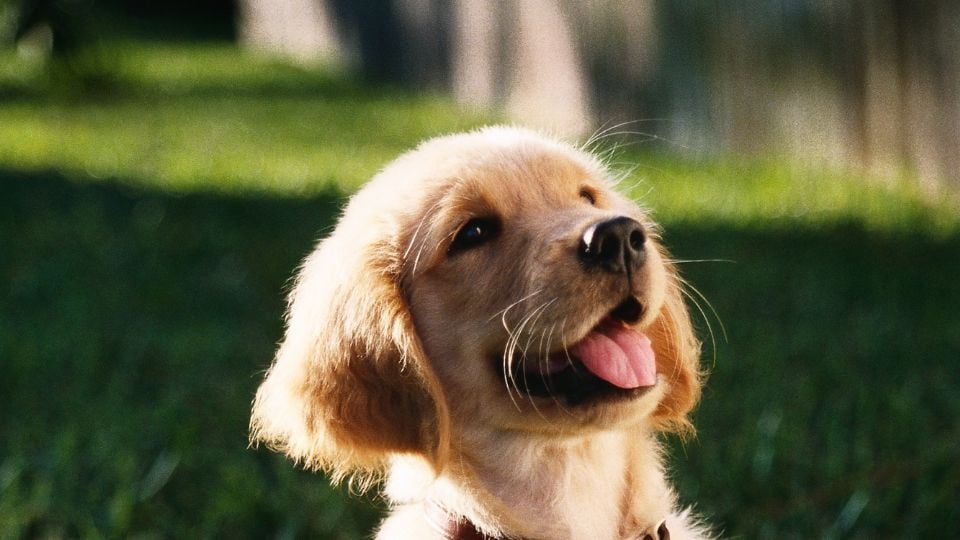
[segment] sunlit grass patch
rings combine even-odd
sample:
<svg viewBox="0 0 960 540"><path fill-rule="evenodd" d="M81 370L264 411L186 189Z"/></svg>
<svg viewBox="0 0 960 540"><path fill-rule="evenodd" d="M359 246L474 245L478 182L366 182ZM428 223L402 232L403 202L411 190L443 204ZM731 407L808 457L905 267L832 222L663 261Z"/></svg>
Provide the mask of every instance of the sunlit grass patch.
<svg viewBox="0 0 960 540"><path fill-rule="evenodd" d="M31 170L53 169L94 178L117 178L176 191L211 190L230 192L267 191L286 193L316 193L332 185L352 190L393 157L423 139L439 133L463 130L483 123L477 115L465 114L446 98L389 90L374 92L367 87L333 78L325 72L279 64L229 48L204 46L180 47L125 44L115 62L115 77L103 96L19 99L0 104L0 165Z"/></svg>
<svg viewBox="0 0 960 540"><path fill-rule="evenodd" d="M817 169L777 160L738 160L730 158L692 159L669 158L654 154L624 154L621 161L634 171L622 182L622 187L638 200L649 206L660 219L676 223L693 224L706 221L719 221L739 226L758 226L788 228L800 227L822 229L845 223L856 223L870 230L890 232L898 230L908 232L918 230L939 235L952 233L960 229L960 205L948 197L934 199L922 192L917 183L906 177L882 182L873 180L864 172Z"/></svg>

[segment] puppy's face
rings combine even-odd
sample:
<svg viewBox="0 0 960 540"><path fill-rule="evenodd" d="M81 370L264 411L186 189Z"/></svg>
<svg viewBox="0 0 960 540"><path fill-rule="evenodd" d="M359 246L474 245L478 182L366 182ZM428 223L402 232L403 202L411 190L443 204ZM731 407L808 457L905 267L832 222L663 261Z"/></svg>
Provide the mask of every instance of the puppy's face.
<svg viewBox="0 0 960 540"><path fill-rule="evenodd" d="M687 428L686 416L699 397L698 344L684 305L679 278L659 244L655 226L639 208L613 191L607 171L595 158L572 147L523 130L498 128L434 139L396 160L353 196L336 228L305 261L290 296L287 330L274 363L257 393L251 423L254 436L309 464L330 470L335 476L380 470L393 453L419 453L441 467L456 435L506 429L558 436L641 421L662 429Z"/></svg>
<svg viewBox="0 0 960 540"><path fill-rule="evenodd" d="M416 215L419 219L406 239L403 286L427 358L445 388L455 417L477 419L466 428L494 427L552 432L579 431L588 426L603 428L651 414L670 384L663 372L676 369L666 357L659 363L647 331L658 317L665 300L668 276L652 223L640 209L614 192L605 171L590 157L562 146L525 144L493 149L486 155L471 156L457 171L425 190Z"/></svg>

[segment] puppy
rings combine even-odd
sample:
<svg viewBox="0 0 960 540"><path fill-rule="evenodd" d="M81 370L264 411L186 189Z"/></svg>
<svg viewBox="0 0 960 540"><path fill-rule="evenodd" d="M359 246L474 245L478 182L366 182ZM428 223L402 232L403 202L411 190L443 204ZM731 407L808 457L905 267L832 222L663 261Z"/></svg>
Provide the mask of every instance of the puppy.
<svg viewBox="0 0 960 540"><path fill-rule="evenodd" d="M334 231L305 260L290 296L285 337L254 401L251 425L252 441L266 443L309 468L325 470L335 482L347 478L359 490L383 482L393 510L379 528L378 538L684 539L708 536L686 511L678 510L676 498L665 477L657 431L691 431L687 416L700 395L699 347L685 307L680 279L658 239L658 228L641 209L614 191L610 171L592 154L522 129L498 127L430 140L394 161L351 198Z"/></svg>

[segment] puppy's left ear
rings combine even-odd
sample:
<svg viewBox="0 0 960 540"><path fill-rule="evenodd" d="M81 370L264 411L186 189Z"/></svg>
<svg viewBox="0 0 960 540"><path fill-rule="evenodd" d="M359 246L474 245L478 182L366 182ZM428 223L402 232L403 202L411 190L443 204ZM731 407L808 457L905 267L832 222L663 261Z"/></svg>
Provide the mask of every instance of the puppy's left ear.
<svg viewBox="0 0 960 540"><path fill-rule="evenodd" d="M381 238L365 238L361 228L341 223L333 235L322 242L304 263L290 297L286 334L274 362L256 395L251 422L252 441L262 441L309 467L326 470L335 481L349 475L363 481L379 476L392 454L420 454L435 464L442 461L446 445L446 402L425 358L397 278L401 266L392 245Z"/></svg>
<svg viewBox="0 0 960 540"><path fill-rule="evenodd" d="M667 286L666 297L659 316L648 331L652 341L657 360L657 371L668 378L668 393L661 401L653 415L653 422L661 429L683 433L693 432L693 426L687 415L699 401L703 377L699 364L701 345L695 334L684 299L682 282L673 263L665 262L667 274ZM668 257L664 253L663 260L668 261Z"/></svg>

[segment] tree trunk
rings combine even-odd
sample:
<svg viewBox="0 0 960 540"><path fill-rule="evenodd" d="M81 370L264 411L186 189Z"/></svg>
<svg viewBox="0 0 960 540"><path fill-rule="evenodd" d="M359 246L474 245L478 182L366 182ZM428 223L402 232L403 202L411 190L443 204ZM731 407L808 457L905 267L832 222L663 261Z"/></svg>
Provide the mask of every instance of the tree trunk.
<svg viewBox="0 0 960 540"><path fill-rule="evenodd" d="M323 0L238 0L238 32L241 44L255 50L288 57L298 61L337 64L345 62L344 53L327 3Z"/></svg>

